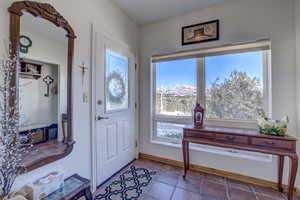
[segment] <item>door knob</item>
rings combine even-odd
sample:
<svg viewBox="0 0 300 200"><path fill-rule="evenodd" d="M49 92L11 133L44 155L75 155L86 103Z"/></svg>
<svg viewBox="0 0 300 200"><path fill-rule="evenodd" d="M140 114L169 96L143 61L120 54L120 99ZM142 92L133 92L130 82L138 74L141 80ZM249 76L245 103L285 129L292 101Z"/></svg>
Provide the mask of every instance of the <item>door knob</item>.
<svg viewBox="0 0 300 200"><path fill-rule="evenodd" d="M96 118L97 122L98 121L105 119L110 119L107 117L101 117L99 114Z"/></svg>

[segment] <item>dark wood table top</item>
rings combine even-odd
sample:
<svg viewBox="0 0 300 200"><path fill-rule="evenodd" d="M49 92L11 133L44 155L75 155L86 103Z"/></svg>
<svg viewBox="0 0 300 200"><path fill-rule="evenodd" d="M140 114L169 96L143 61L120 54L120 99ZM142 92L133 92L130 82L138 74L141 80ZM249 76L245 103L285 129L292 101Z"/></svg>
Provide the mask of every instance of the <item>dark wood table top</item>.
<svg viewBox="0 0 300 200"><path fill-rule="evenodd" d="M64 200L73 199L75 195L76 196L77 193L85 189L90 187L90 180L86 179L82 177L77 174L75 174L70 177L64 180L64 188L56 191L51 194L44 199L47 200L59 200L66 199Z"/></svg>
<svg viewBox="0 0 300 200"><path fill-rule="evenodd" d="M297 139L295 137L287 135L283 136L268 135L260 133L257 129L236 128L230 128L218 126L205 126L202 128L196 128L192 125L186 125L188 126L184 127L184 130L196 131L213 133L222 134L227 134L236 135L247 136L264 138L271 139L283 140L287 140L296 141Z"/></svg>

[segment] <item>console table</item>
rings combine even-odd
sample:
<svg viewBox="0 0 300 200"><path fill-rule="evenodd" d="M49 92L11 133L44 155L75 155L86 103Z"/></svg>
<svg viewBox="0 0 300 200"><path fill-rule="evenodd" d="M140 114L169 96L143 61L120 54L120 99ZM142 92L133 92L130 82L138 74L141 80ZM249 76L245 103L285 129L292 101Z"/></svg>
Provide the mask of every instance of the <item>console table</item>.
<svg viewBox="0 0 300 200"><path fill-rule="evenodd" d="M278 190L283 193L282 179L283 175L284 161L284 157L286 156L290 158L290 167L288 196L288 200L292 200L295 181L297 172L298 164L298 157L296 151L296 143L297 139L288 135L284 136L275 136L260 134L259 131L252 129L246 129L230 128L211 126L206 126L200 129L194 128L191 126L184 127L182 144L184 163L184 178L190 165L189 152L189 143L194 143L215 146L226 148L236 149L263 153L270 154L278 156Z"/></svg>

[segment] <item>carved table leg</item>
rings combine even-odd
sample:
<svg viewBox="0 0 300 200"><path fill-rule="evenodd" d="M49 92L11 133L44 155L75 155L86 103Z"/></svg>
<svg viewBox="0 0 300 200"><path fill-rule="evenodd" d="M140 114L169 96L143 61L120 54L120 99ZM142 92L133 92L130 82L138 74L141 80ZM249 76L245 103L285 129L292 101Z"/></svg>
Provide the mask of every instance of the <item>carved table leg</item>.
<svg viewBox="0 0 300 200"><path fill-rule="evenodd" d="M282 181L283 174L284 164L284 156L280 155L278 157L278 190L281 192L283 192Z"/></svg>
<svg viewBox="0 0 300 200"><path fill-rule="evenodd" d="M288 196L288 200L293 200L293 194L295 181L298 167L298 158L297 154L292 155L294 156L290 156L290 166L289 183Z"/></svg>
<svg viewBox="0 0 300 200"><path fill-rule="evenodd" d="M86 188L88 189L84 189L86 190L84 191L86 200L93 200L93 196L91 192L90 188Z"/></svg>
<svg viewBox="0 0 300 200"><path fill-rule="evenodd" d="M187 160L187 170L191 169L190 168L190 162L189 149L189 142L187 142L186 147L186 152L187 156L186 154Z"/></svg>
<svg viewBox="0 0 300 200"><path fill-rule="evenodd" d="M187 168L187 160L186 145L187 144L183 139L182 144L183 157L184 165L184 173L183 178L187 177L186 176Z"/></svg>

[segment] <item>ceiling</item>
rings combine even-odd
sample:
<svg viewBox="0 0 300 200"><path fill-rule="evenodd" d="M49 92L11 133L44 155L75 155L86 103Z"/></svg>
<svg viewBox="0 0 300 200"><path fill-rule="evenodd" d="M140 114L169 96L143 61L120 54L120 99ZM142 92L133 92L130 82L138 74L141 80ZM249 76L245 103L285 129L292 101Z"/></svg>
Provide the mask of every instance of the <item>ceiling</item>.
<svg viewBox="0 0 300 200"><path fill-rule="evenodd" d="M119 7L126 12L128 16L138 24L143 25L156 21L166 18L174 16L193 11L198 9L205 8L211 5L224 2L224 0L114 0Z"/></svg>

